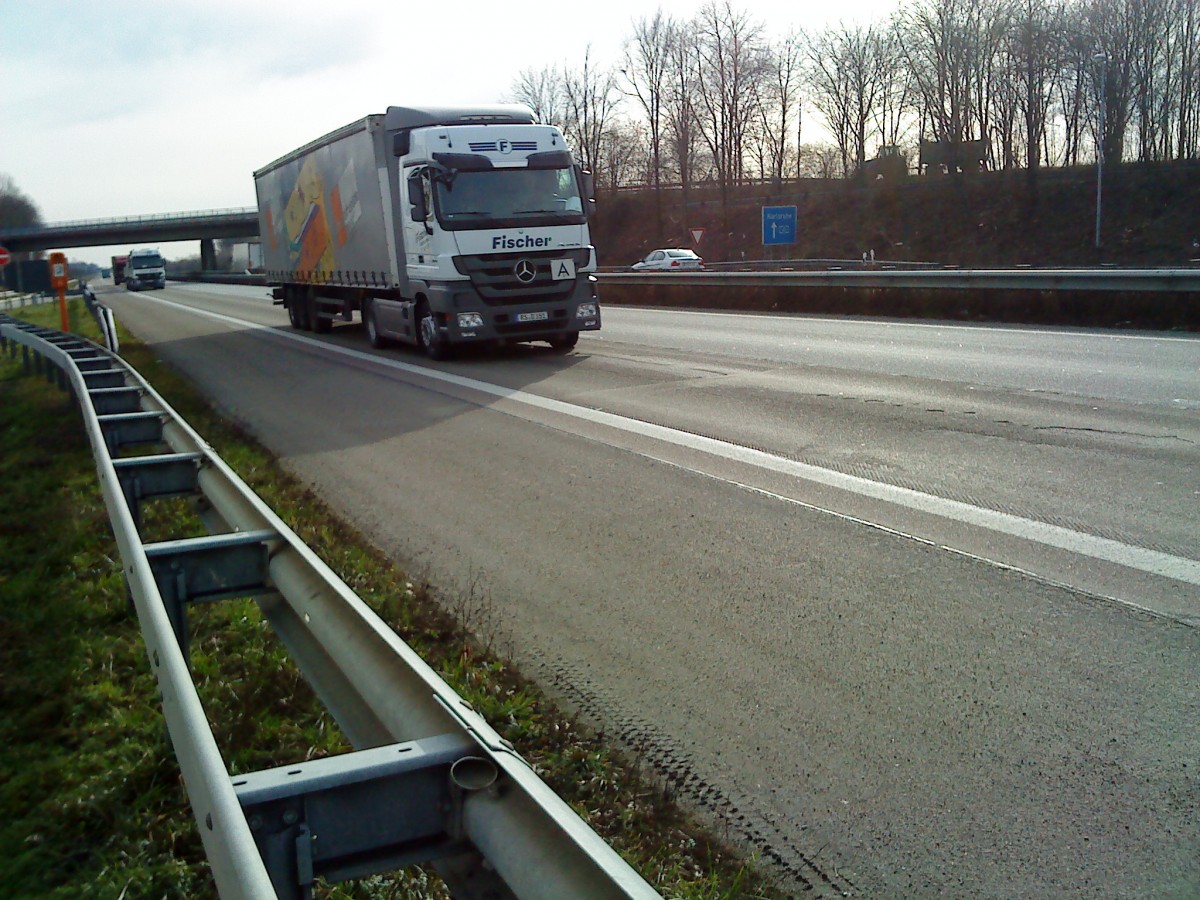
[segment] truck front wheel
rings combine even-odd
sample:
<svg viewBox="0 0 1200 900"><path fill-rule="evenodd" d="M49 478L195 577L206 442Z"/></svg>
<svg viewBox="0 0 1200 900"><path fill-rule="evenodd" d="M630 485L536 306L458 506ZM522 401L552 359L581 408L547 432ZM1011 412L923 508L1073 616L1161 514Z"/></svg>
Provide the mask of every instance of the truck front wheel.
<svg viewBox="0 0 1200 900"><path fill-rule="evenodd" d="M571 332L571 333L558 337L549 340L550 347L557 352L564 353L571 351L576 347L579 339L579 332Z"/></svg>
<svg viewBox="0 0 1200 900"><path fill-rule="evenodd" d="M417 307L418 340L421 348L429 358L435 361L447 360L451 354L447 344L438 333L436 321L427 304L422 303Z"/></svg>
<svg viewBox="0 0 1200 900"><path fill-rule="evenodd" d="M362 303L362 310L361 314L364 329L367 339L371 346L381 350L388 346L391 342L380 333L377 320L377 315L374 302L370 299L365 299Z"/></svg>

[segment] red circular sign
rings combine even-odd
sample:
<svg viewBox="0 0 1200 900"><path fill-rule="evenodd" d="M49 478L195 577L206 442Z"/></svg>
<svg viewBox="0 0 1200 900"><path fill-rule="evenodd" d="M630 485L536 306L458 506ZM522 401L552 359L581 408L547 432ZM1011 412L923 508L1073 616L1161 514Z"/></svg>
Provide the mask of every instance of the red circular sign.
<svg viewBox="0 0 1200 900"><path fill-rule="evenodd" d="M11 260L11 253L5 248L0 246L0 266L6 266Z"/></svg>

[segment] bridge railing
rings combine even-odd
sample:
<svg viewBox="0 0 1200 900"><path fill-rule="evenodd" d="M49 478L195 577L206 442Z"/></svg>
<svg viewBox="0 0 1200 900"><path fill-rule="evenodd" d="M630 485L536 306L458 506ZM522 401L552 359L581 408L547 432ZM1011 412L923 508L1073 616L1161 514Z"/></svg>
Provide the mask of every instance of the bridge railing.
<svg viewBox="0 0 1200 900"><path fill-rule="evenodd" d="M126 225L150 225L167 221L184 223L219 218L239 218L257 215L257 207L241 207L183 212L74 220L0 229L0 244L5 237L17 237L83 228L87 228Z"/></svg>

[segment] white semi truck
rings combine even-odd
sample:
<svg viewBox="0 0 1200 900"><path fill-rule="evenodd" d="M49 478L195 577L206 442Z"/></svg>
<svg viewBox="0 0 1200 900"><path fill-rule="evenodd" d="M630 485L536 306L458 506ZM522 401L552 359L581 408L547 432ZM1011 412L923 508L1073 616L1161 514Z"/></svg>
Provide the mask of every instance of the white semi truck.
<svg viewBox="0 0 1200 900"><path fill-rule="evenodd" d="M285 305L292 327L326 333L334 320L352 321L357 311L369 342L378 347L394 342L414 344L434 359L443 359L465 344L542 341L563 352L575 347L580 332L601 328L594 253L587 221L594 209L591 178L574 161L558 128L537 123L529 109L518 105L466 109L389 107L385 114L370 115L309 143L254 173L265 274L276 302Z"/></svg>
<svg viewBox="0 0 1200 900"><path fill-rule="evenodd" d="M136 291L144 288L159 289L165 288L165 262L160 252L153 248L132 249L126 257L123 275L123 279L128 290ZM118 258L114 256L114 267Z"/></svg>

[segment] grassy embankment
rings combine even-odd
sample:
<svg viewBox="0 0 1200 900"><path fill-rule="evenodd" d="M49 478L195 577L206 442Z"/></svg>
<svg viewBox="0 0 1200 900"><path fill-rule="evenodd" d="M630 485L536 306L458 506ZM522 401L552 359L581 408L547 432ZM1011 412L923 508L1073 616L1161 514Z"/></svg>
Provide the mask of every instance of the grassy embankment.
<svg viewBox="0 0 1200 900"><path fill-rule="evenodd" d="M41 378L23 376L19 359L0 355L0 638L0 880L6 897L196 897L216 894L165 729L139 631L127 612L121 568L79 413L68 397ZM121 353L358 594L520 750L552 787L666 896L689 898L781 896L670 803L670 791L552 706L537 689L469 635L463 623L436 606L426 586L416 585L277 466L268 453L214 413L186 382L125 333ZM202 700L229 768L235 773L343 752L350 748L250 601L228 601L192 609L192 662ZM321 897L445 897L436 877L412 870L344 885L320 887ZM187 503L170 500L146 508L147 540L202 532ZM57 309L52 305L18 311L22 318L58 328ZM72 331L97 334L78 300L72 303Z"/></svg>

